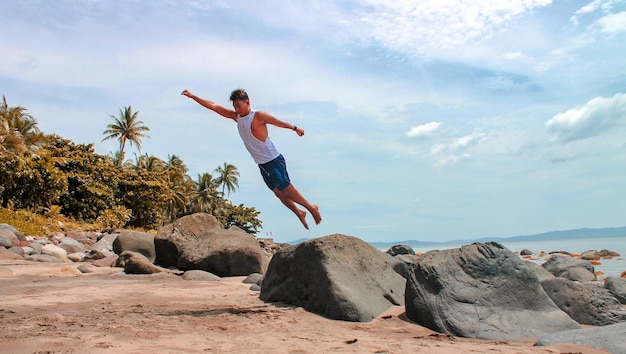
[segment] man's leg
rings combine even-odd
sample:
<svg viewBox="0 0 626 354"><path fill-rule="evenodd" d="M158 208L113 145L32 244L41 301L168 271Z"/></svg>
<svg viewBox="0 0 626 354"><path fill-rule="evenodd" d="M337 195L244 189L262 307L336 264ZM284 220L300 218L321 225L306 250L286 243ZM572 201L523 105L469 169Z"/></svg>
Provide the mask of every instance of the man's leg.
<svg viewBox="0 0 626 354"><path fill-rule="evenodd" d="M309 229L308 225L306 221L306 211L299 209L293 200L284 195L277 187L273 191L275 194L287 208L294 212L299 219L303 225L307 230Z"/></svg>
<svg viewBox="0 0 626 354"><path fill-rule="evenodd" d="M300 212L304 212L298 208L294 203L299 204L305 208L310 212L314 219L317 225L321 222L322 218L319 212L318 206L310 204L293 185L294 184L289 184L285 189L281 190L275 189L275 193L278 197L289 209L293 210L290 204L299 212L294 211L300 218ZM303 222L307 228L308 229L305 222Z"/></svg>

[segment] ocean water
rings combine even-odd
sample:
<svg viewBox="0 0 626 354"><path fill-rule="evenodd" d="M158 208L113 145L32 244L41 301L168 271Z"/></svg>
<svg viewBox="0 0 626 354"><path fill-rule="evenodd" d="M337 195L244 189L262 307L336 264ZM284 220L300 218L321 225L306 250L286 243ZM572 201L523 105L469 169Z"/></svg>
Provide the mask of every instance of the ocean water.
<svg viewBox="0 0 626 354"><path fill-rule="evenodd" d="M580 254L588 250L595 250L599 251L604 249L617 252L622 256L611 259L602 259L598 261L602 264L594 266L596 271L604 273L597 276L599 280L603 279L609 276L620 276L622 272L626 271L626 236L620 237L585 238L573 239L549 239L533 241L506 241L506 239L502 239L495 241L501 244L517 255L523 249L530 249L533 253L533 258L538 257L540 252L563 251ZM471 241L463 243L449 243L422 245L410 245L416 253L427 252L433 250L440 250L456 248L471 243ZM539 264L544 263L550 255L546 256L532 261ZM385 252L388 248L380 249Z"/></svg>

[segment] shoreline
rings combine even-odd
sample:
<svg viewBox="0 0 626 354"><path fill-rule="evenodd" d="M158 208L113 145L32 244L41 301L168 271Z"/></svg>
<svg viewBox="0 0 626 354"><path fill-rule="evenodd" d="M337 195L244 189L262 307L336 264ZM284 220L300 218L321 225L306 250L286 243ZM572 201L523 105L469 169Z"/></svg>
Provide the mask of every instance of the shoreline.
<svg viewBox="0 0 626 354"><path fill-rule="evenodd" d="M412 352L433 353L483 352L504 353L607 353L600 350L572 344L534 348L534 339L519 341L496 341L460 338L438 333L411 322L404 314L404 307L395 306L371 322L361 323L330 320L296 307L263 302L248 284L241 283L245 277L228 277L216 282L186 281L170 272L148 275L126 275L121 268L94 268L92 273L82 273L76 269L85 263L50 264L25 261L0 261L0 269L11 269L14 275L0 277L1 286L0 325L4 329L0 337L0 344L4 351L14 353L32 353L44 350L50 353L111 353L115 352L138 353L207 353L271 352L279 353L360 352L381 353Z"/></svg>

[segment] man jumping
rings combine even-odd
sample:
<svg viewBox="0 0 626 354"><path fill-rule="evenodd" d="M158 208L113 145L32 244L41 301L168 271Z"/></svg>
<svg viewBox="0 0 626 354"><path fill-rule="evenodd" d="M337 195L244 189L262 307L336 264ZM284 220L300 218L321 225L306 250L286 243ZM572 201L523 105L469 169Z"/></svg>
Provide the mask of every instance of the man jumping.
<svg viewBox="0 0 626 354"><path fill-rule="evenodd" d="M316 224L320 223L322 219L317 205L309 203L291 183L287 172L285 159L278 151L270 139L268 131L268 124L281 128L290 129L296 132L300 136L304 136L304 129L284 122L266 112L252 110L247 92L242 89L236 89L231 93L230 97L234 110L229 109L209 100L199 98L187 90L182 91L182 95L189 97L201 105L224 117L235 121L240 135L246 148L259 167L262 176L266 184L287 208L294 212L307 230L309 228L306 219L306 211L298 208L297 204L301 205L311 213Z"/></svg>

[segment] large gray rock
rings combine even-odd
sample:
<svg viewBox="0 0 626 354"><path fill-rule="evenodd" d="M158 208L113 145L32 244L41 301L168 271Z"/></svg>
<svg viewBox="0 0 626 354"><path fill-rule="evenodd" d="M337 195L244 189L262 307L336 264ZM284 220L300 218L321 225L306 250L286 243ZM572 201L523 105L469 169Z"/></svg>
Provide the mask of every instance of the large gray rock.
<svg viewBox="0 0 626 354"><path fill-rule="evenodd" d="M601 327L585 329L573 330L565 331L548 335L540 339L535 345L538 346L550 346L563 343L575 344L605 350L611 353L617 354L626 353L626 322Z"/></svg>
<svg viewBox="0 0 626 354"><path fill-rule="evenodd" d="M154 235L146 232L141 232L129 230L123 230L115 239L112 244L114 252L119 255L125 251L129 251L139 253L146 257L151 263L155 261L156 257Z"/></svg>
<svg viewBox="0 0 626 354"><path fill-rule="evenodd" d="M20 241L26 241L26 239L23 233L19 232L14 226L4 223L0 223L0 230L8 230L12 232L18 239Z"/></svg>
<svg viewBox="0 0 626 354"><path fill-rule="evenodd" d="M556 306L545 293L537 277L528 267L527 263L498 243L491 242L468 245L455 249L428 252L412 265L411 272L406 287L406 313L409 318L419 324L439 332L470 338L509 340L538 337L554 332L580 328L580 326Z"/></svg>
<svg viewBox="0 0 626 354"><path fill-rule="evenodd" d="M188 243L197 238L202 234L208 231L222 229L221 225L214 216L204 213L196 213L178 219L172 223L161 227L155 237L155 246L157 257L155 263L165 266L176 266L182 250L177 247Z"/></svg>
<svg viewBox="0 0 626 354"><path fill-rule="evenodd" d="M19 241L16 235L9 229L0 229L0 247L10 248L18 244Z"/></svg>
<svg viewBox="0 0 626 354"><path fill-rule="evenodd" d="M568 280L560 277L553 278L555 279L545 281L541 283L546 292L553 302L573 319L581 324L594 325L602 326L616 323L626 321L626 311L616 298L606 289L596 283L582 283Z"/></svg>
<svg viewBox="0 0 626 354"><path fill-rule="evenodd" d="M155 244L157 252L157 264L166 267L174 266L181 270L203 270L222 277L235 276L244 276L253 273L265 273L270 257L259 245L254 236L250 235L238 228L226 230L219 228L219 224L212 215L204 214L195 214L188 217L181 218L174 223L161 228L155 237ZM206 224L201 221L208 220ZM213 224L210 219L215 220Z"/></svg>
<svg viewBox="0 0 626 354"><path fill-rule="evenodd" d="M284 247L273 256L261 287L260 299L269 302L279 302L302 307L306 310L331 319L361 322L370 321L394 305L402 305L405 279L391 268L382 253L367 243L355 237L336 234L310 240L297 245Z"/></svg>
<svg viewBox="0 0 626 354"><path fill-rule="evenodd" d="M547 261L542 264L544 268L554 275L558 277L571 268L584 268L595 274L595 270L593 266L589 261L575 258L570 257L572 256L556 254L550 257Z"/></svg>
<svg viewBox="0 0 626 354"><path fill-rule="evenodd" d="M607 277L605 281L604 287L612 293L621 304L626 304L626 278L616 277Z"/></svg>

